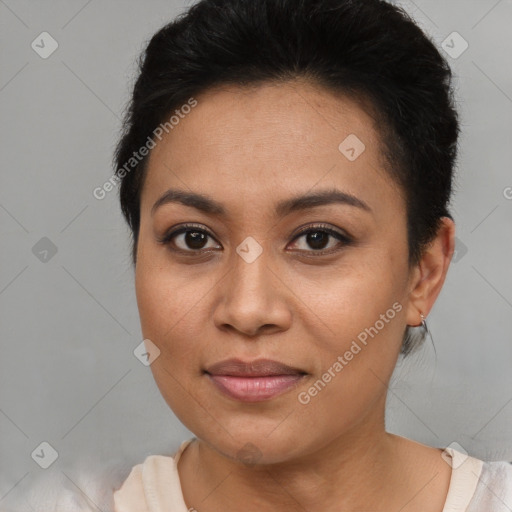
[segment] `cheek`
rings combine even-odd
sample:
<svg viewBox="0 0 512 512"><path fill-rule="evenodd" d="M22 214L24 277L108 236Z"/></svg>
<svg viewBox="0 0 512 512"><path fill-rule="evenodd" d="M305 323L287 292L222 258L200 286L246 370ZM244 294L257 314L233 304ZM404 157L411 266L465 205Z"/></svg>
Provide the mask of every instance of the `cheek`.
<svg viewBox="0 0 512 512"><path fill-rule="evenodd" d="M300 290L296 294L306 298L308 308L304 310L303 324L308 317L311 322L309 328L317 334L310 337L312 343L311 352L316 353L321 366L319 387L323 389L323 382L330 382L321 393L323 397L318 403L318 407L330 403L342 403L357 408L367 404L385 388L384 384L391 375L397 360L405 320L403 298L403 287L400 283L404 280L399 271L391 268L395 256L375 252L375 258L362 259L339 269L328 279L323 279L324 286L319 290L317 282L302 281Z"/></svg>
<svg viewBox="0 0 512 512"><path fill-rule="evenodd" d="M322 328L335 345L341 341L355 338L361 332L379 322L379 330L388 331L391 325L400 323L399 307L392 308L395 302L402 300L403 291L392 276L391 269L383 264L360 262L339 267L318 279L317 275L313 280L303 276L290 282L298 282L293 293L302 298L307 307L303 311L302 319L310 318L312 322L317 318L319 328ZM382 330L380 316L385 314L386 327Z"/></svg>
<svg viewBox="0 0 512 512"><path fill-rule="evenodd" d="M384 400L388 382L396 363L401 337L404 309L393 283L378 281L376 274L365 273L330 282L324 293L312 297L311 309L318 313L323 321L317 330L317 334L310 337L314 345L308 352L316 354L319 364L317 373L298 399L301 405L301 410L314 424L314 418L331 416L330 428L334 436L337 431L351 427L364 416L377 407L380 400Z"/></svg>
<svg viewBox="0 0 512 512"><path fill-rule="evenodd" d="M135 290L143 334L148 337L155 337L156 342L162 343L168 335L172 336L174 330L182 328L185 320L190 315L194 315L194 308L201 300L201 291L197 289L197 280L190 280L182 270L172 267L169 262L161 261L160 255L151 256L150 251L143 251L137 262L135 277Z"/></svg>
<svg viewBox="0 0 512 512"><path fill-rule="evenodd" d="M141 325L144 337L150 338L153 342L157 343L161 333L170 328L169 319L176 317L177 312L169 311L169 307L172 305L169 300L172 290L164 278L164 274L162 270L155 266L151 266L147 263L145 258L140 258L137 262L135 277L135 290Z"/></svg>
<svg viewBox="0 0 512 512"><path fill-rule="evenodd" d="M155 381L165 401L174 410L189 406L191 398L190 378L197 373L197 354L193 341L200 338L199 334L193 332L202 322L191 322L190 317L197 318L198 314L193 305L198 303L199 294L195 293L193 287L182 279L176 277L176 272L147 263L150 259L149 255L138 259L135 276L136 295L143 337L152 341L161 352L150 366Z"/></svg>
<svg viewBox="0 0 512 512"><path fill-rule="evenodd" d="M179 376L180 382L186 382L198 373L198 360L201 354L200 347L204 345L206 339L204 331L209 318L208 301L209 294L214 293L212 287L220 286L213 277L206 272L201 276L184 268L178 269L167 262L157 266L149 261L154 262L148 250L138 261L135 274L135 288L143 337L151 340L160 350L160 356L151 366L160 386L160 380L169 380L169 374L155 372L160 365L173 375ZM170 387L175 388L171 379L168 383Z"/></svg>

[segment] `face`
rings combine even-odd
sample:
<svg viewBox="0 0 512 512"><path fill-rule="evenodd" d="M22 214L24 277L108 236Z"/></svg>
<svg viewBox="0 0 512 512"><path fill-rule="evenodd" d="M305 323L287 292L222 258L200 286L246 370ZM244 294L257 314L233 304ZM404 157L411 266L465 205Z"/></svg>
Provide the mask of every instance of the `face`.
<svg viewBox="0 0 512 512"><path fill-rule="evenodd" d="M371 118L358 103L306 83L291 82L250 88L222 87L196 97L197 104L151 151L145 183L141 195L141 218L136 267L136 291L143 335L161 351L150 367L162 395L182 423L199 438L228 458L238 458L249 445L261 462L283 462L316 452L333 441L383 428L386 387L394 368L405 328L410 278L404 198L383 167L379 138ZM300 374L254 379L205 374L206 369L231 357L246 362L267 358L300 370ZM206 197L195 205L170 197L159 201L170 189ZM268 385L273 392L253 390ZM220 390L224 384L232 393Z"/></svg>

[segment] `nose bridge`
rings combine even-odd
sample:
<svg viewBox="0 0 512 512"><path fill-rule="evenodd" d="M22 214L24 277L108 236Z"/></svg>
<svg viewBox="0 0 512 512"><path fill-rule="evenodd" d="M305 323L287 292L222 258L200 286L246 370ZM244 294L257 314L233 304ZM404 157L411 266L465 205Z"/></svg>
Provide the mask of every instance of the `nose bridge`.
<svg viewBox="0 0 512 512"><path fill-rule="evenodd" d="M268 274L272 273L269 268L272 264L270 260L270 249L262 241L261 243L252 236L248 236L237 246L233 256L233 271L232 281L238 291L261 297L261 291L265 292L270 279Z"/></svg>
<svg viewBox="0 0 512 512"><path fill-rule="evenodd" d="M214 313L214 323L220 328L231 327L242 333L253 336L263 327L280 330L289 328L292 315L277 285L271 249L261 244L253 237L247 237L234 250L230 259L233 266L222 285L220 292L222 297L218 304Z"/></svg>

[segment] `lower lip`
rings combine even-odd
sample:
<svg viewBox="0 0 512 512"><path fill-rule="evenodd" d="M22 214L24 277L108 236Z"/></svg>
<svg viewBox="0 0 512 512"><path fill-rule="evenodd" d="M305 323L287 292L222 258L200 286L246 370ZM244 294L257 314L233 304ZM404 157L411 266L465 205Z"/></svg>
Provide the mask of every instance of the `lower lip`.
<svg viewBox="0 0 512 512"><path fill-rule="evenodd" d="M257 402L271 399L292 388L305 376L301 374L285 375L258 377L241 377L206 374L221 392L234 399L247 402Z"/></svg>

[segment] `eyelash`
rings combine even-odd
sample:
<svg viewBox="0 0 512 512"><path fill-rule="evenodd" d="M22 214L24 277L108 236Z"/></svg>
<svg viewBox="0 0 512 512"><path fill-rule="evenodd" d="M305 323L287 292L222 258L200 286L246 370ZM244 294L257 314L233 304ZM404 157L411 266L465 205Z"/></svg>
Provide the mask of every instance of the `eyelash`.
<svg viewBox="0 0 512 512"><path fill-rule="evenodd" d="M157 240L160 244L169 246L172 251L193 256L202 252L203 253L211 252L211 250L187 250L171 247L171 240L180 234L191 232L196 232L203 233L215 240L215 238L209 231L192 224L185 224L177 229L167 233ZM350 237L332 229L328 225L322 224L317 224L319 225L310 226L299 231L292 240L293 243L299 238L310 233L325 232L331 236L342 242L342 246L349 246L353 241ZM334 253L339 251L343 247L338 247L337 249L317 250L304 251L303 249L298 251L303 253L306 252L313 253L315 257Z"/></svg>

